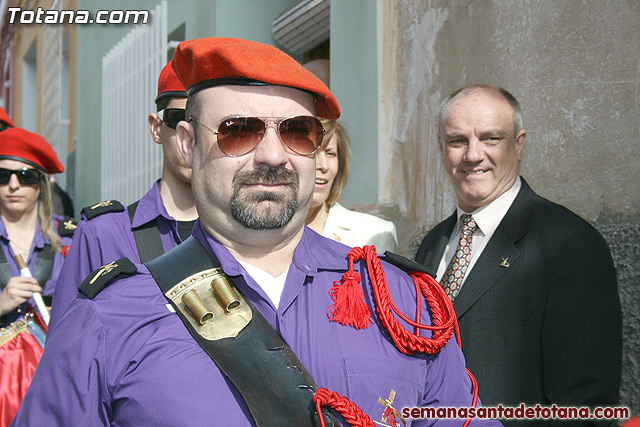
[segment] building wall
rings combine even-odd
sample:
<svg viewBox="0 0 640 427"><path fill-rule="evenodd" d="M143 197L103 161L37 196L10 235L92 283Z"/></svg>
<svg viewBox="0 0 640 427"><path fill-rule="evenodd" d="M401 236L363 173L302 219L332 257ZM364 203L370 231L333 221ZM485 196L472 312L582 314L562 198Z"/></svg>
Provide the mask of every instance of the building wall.
<svg viewBox="0 0 640 427"><path fill-rule="evenodd" d="M75 208L78 213L84 206L91 205L100 199L101 187L101 127L102 57L122 38L132 29L134 24L125 25L87 24L78 26L78 42L77 103L78 107L77 114L78 123L76 131L75 172L76 179L75 186ZM94 17L97 10L151 10L157 5L158 1L142 0L135 2L135 6L130 2L119 0L114 0L108 4L101 2L93 2L85 0L78 0L78 10L89 10ZM149 141L131 141L131 144L140 143L153 143ZM120 126L115 122L112 126Z"/></svg>
<svg viewBox="0 0 640 427"><path fill-rule="evenodd" d="M42 30L37 27L27 27L17 32L13 42L16 59L14 63L14 76L13 80L14 92L14 110L12 114L12 118L15 124L32 132L40 132L40 97L36 94L41 91L41 72L35 75L36 80L34 97L29 92L32 90L26 88L26 83L23 78L24 72L24 66L23 62L24 58L31 55L29 51L35 47L35 61L36 67L41 61ZM35 98L35 105L30 108L25 105L24 97ZM33 109L32 114L25 114L27 109Z"/></svg>
<svg viewBox="0 0 640 427"><path fill-rule="evenodd" d="M101 174L100 157L95 154L100 152L101 106L101 62L104 55L133 28L133 24L127 25L103 25L92 24L78 26L78 51L79 59L77 85L78 108L77 147L75 154L76 178L75 194L77 211L99 199ZM185 39L213 36L241 37L275 45L271 31L271 22L280 11L292 4L294 0L244 0L240 8L235 0L202 1L198 0L185 0L180 2L168 1L168 33L185 23ZM90 10L92 14L99 10L153 10L160 2L156 0L139 0L133 3L126 0L112 0L109 4L87 0L78 0L78 10ZM150 135L147 141L131 141L132 144L153 144Z"/></svg>
<svg viewBox="0 0 640 427"><path fill-rule="evenodd" d="M349 132L352 142L352 169L346 187L341 196L341 202L347 206L365 203L377 203L379 199L378 188L378 65L377 30L377 3L369 0L332 0L331 5L331 41L330 45L331 67L331 90L341 105L342 115L340 119Z"/></svg>
<svg viewBox="0 0 640 427"><path fill-rule="evenodd" d="M43 94L46 88L43 78L44 51L45 47L43 25L37 24L22 24L16 23L14 37L11 41L11 46L13 61L12 82L9 90L12 98L12 109L10 113L15 124L32 132L43 133L43 123L42 110L48 106L43 103ZM68 116L62 119L68 119L68 129L75 129L76 123L75 109L76 87L76 67L77 59L75 47L77 40L77 26L64 24L63 33L68 42L68 62L63 64L63 68L68 70L68 87L63 86L63 104L69 109ZM73 167L73 156L63 157L65 153L57 153L66 168L62 175L56 175L57 183L66 180L66 189L73 185L73 178L69 172ZM76 146L73 131L63 133L61 144L66 144L67 152L72 152ZM43 0L32 6L32 10L40 7L46 10L51 9L54 0ZM76 0L63 0L62 8L66 10L72 10L76 8ZM26 7L21 4L14 4L8 3L5 12L6 26L8 22L8 7Z"/></svg>
<svg viewBox="0 0 640 427"><path fill-rule="evenodd" d="M539 194L566 206L595 225L609 242L617 266L624 321L624 363L622 399L636 414L640 413L640 358L640 293L638 289L640 265L640 184L638 179L640 152L640 91L638 55L640 51L640 3L634 0L603 2L596 0L554 2L543 0L506 1L434 0L428 2L412 0L384 0L379 3L382 24L381 99L385 99L380 116L387 118L380 138L391 150L387 161L392 163L386 195L398 208L388 212L402 227L401 251L412 256L422 236L437 223L453 212L456 198L441 166L436 136L436 114L440 101L458 87L476 82L504 86L521 101L528 137L520 172Z"/></svg>

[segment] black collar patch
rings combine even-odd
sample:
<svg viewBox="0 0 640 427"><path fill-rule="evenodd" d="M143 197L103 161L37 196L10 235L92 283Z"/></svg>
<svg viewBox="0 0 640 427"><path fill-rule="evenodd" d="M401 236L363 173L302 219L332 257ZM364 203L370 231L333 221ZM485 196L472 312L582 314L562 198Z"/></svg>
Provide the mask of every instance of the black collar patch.
<svg viewBox="0 0 640 427"><path fill-rule="evenodd" d="M118 201L114 200L108 200L99 202L91 206L86 207L82 209L82 213L86 218L88 220L103 214L113 212L120 212L125 210L124 206Z"/></svg>
<svg viewBox="0 0 640 427"><path fill-rule="evenodd" d="M121 258L116 261L113 261L95 270L87 276L79 287L79 291L81 292L90 299L93 299L101 291L122 274L129 275L135 274L138 271L136 265L126 258Z"/></svg>
<svg viewBox="0 0 640 427"><path fill-rule="evenodd" d="M59 236L64 237L72 237L77 227L77 221L70 217L64 217L64 219L57 221L57 231Z"/></svg>

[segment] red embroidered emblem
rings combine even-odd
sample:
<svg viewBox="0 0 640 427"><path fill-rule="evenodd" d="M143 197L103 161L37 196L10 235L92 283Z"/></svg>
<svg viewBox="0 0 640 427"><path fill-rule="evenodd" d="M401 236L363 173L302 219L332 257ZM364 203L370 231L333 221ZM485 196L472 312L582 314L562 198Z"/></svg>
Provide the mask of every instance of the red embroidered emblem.
<svg viewBox="0 0 640 427"><path fill-rule="evenodd" d="M382 417L381 421L387 426L394 427L400 427L398 420L401 422L404 427L406 427L406 422L399 411L393 407L393 403L396 395L396 391L392 389L388 399L383 399L379 396L378 402L385 407Z"/></svg>

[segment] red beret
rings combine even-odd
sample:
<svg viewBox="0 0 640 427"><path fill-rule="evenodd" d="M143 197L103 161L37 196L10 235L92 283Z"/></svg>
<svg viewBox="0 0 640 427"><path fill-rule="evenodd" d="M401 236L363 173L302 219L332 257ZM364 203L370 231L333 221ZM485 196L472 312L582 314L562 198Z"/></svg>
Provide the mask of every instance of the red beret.
<svg viewBox="0 0 640 427"><path fill-rule="evenodd" d="M50 174L63 172L64 168L50 144L43 138L39 135L30 132L21 128L13 127L0 132L0 159L8 159L15 160L30 164Z"/></svg>
<svg viewBox="0 0 640 427"><path fill-rule="evenodd" d="M13 127L15 126L12 120L7 113L1 106L0 108L0 121L2 121L6 123L9 127Z"/></svg>
<svg viewBox="0 0 640 427"><path fill-rule="evenodd" d="M640 416L639 416L629 419L622 424L622 427L640 427Z"/></svg>
<svg viewBox="0 0 640 427"><path fill-rule="evenodd" d="M189 95L208 87L220 85L249 85L262 84L286 86L310 92L316 96L317 114L321 118L338 119L341 113L339 105L336 99L324 83L294 59L273 46L241 39L210 37L181 42L176 49L171 63L178 77Z"/></svg>
<svg viewBox="0 0 640 427"><path fill-rule="evenodd" d="M187 94L171 66L171 63L167 63L163 68L160 74L158 82L158 93L154 103L158 103L162 99L169 97L181 97L186 98Z"/></svg>

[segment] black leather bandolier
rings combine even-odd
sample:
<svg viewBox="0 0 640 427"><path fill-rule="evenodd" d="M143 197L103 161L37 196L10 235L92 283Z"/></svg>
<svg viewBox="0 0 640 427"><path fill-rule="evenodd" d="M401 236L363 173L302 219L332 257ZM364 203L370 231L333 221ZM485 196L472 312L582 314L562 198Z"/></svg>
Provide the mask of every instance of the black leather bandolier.
<svg viewBox="0 0 640 427"><path fill-rule="evenodd" d="M191 334L243 397L258 427L305 426L320 426L312 398L318 387L292 350L274 329L249 301L242 296L236 287L229 283L216 258L207 252L197 239L190 237L177 247L146 264L160 287ZM209 339L204 336L214 329L216 322L225 323L225 316L236 318L230 322L241 321L242 325L233 335ZM333 414L323 409L326 426L340 426ZM221 281L227 283L230 292L219 289ZM204 287L195 283L207 283ZM195 295L195 286L199 286Z"/></svg>
<svg viewBox="0 0 640 427"><path fill-rule="evenodd" d="M164 250L157 222L154 220L132 229L141 263L145 263L154 259L163 254ZM127 207L129 218L132 224L136 209L139 202L138 200Z"/></svg>

